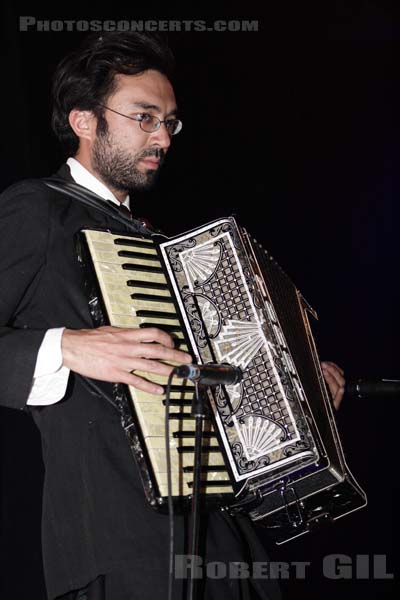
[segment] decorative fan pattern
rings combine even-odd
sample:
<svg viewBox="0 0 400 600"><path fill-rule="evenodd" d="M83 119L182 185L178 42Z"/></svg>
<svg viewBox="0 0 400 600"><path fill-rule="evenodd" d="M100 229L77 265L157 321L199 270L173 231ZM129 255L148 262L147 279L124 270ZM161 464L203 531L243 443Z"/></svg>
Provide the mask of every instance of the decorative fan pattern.
<svg viewBox="0 0 400 600"><path fill-rule="evenodd" d="M232 411L235 412L238 408L240 405L241 400L242 396L242 386L240 382L238 384L226 386L226 391L228 394Z"/></svg>
<svg viewBox="0 0 400 600"><path fill-rule="evenodd" d="M221 318L218 311L212 302L208 299L204 297L200 296L196 296L201 316L205 325L208 336L213 337L218 334L221 322Z"/></svg>
<svg viewBox="0 0 400 600"><path fill-rule="evenodd" d="M190 249L181 253L181 259L189 278L192 283L205 281L211 276L217 266L220 254L220 246L207 244L206 245Z"/></svg>
<svg viewBox="0 0 400 600"><path fill-rule="evenodd" d="M283 430L274 422L260 416L252 416L243 418L244 423L237 422L236 426L241 443L242 443L244 452L248 460L253 460L260 456L266 455L277 443L283 434Z"/></svg>
<svg viewBox="0 0 400 600"><path fill-rule="evenodd" d="M260 324L256 322L232 320L228 320L226 325L222 327L220 334L216 343L217 349L220 355L220 360L240 367L240 368L245 369L263 345L267 344L262 330Z"/></svg>

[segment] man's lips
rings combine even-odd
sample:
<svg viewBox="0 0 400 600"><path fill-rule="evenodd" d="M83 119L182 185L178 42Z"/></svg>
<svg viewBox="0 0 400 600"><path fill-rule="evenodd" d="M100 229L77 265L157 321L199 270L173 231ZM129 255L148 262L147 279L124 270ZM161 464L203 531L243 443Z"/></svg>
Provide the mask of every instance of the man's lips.
<svg viewBox="0 0 400 600"><path fill-rule="evenodd" d="M146 165L153 168L158 168L160 161L160 159L147 157L148 158L145 158L141 159L141 163L142 162Z"/></svg>

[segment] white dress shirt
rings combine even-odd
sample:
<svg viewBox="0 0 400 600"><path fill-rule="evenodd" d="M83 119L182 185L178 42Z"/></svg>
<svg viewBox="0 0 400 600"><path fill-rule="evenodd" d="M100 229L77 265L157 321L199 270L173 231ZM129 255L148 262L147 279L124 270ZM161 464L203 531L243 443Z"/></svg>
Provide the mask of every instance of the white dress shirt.
<svg viewBox="0 0 400 600"><path fill-rule="evenodd" d="M32 385L27 404L32 405L48 405L56 403L64 397L68 383L69 369L62 365L61 341L64 328L55 328L47 330L38 352ZM105 199L120 205L119 201L109 189L79 162L71 157L67 161L73 180ZM129 195L122 203L129 208Z"/></svg>

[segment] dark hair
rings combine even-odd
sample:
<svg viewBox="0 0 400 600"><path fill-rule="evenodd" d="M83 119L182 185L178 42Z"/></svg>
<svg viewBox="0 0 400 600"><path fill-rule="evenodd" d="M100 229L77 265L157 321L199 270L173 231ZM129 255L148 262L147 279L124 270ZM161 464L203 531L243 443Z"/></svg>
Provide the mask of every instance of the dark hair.
<svg viewBox="0 0 400 600"><path fill-rule="evenodd" d="M69 154L75 155L79 146L79 139L69 125L68 116L72 109L91 110L101 122L103 118L103 109L98 106L99 103L106 104L108 98L116 88L115 74L137 75L149 69L154 69L171 78L174 66L174 59L171 51L163 39L157 34L133 32L123 33L111 32L102 34L88 35L80 47L66 56L59 64L54 75L52 90L53 107L52 118L52 129Z"/></svg>

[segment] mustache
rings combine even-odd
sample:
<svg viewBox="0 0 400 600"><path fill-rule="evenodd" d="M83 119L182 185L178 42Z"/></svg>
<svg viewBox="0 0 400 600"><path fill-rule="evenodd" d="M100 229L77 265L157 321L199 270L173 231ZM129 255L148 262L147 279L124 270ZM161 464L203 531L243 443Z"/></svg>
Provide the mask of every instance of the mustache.
<svg viewBox="0 0 400 600"><path fill-rule="evenodd" d="M136 160L139 160L150 157L154 157L158 159L160 161L160 165L162 164L164 160L166 155L166 151L164 149L160 148L152 148L145 150L141 152L136 156Z"/></svg>

